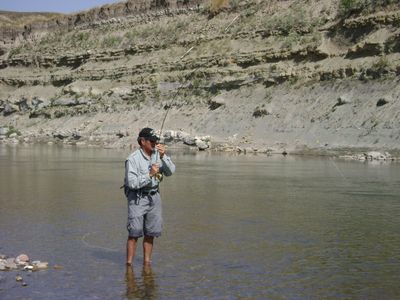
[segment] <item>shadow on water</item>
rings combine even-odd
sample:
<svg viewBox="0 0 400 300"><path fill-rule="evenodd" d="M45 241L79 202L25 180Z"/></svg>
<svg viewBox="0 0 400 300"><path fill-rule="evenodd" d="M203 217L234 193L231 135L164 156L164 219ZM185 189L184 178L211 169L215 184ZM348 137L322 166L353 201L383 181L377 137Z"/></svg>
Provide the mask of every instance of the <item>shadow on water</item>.
<svg viewBox="0 0 400 300"><path fill-rule="evenodd" d="M141 276L136 278L134 270L132 267L126 267L125 279L126 283L126 296L128 300L135 299L157 299L157 290L156 277L150 265L144 265L142 269Z"/></svg>

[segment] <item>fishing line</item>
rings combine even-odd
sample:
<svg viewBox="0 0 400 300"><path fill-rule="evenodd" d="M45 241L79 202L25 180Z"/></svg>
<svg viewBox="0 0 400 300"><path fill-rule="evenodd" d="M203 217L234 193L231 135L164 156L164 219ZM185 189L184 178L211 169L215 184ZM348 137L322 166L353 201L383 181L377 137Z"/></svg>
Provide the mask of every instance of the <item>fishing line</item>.
<svg viewBox="0 0 400 300"><path fill-rule="evenodd" d="M171 109L173 102L177 96L181 88L183 88L185 83L190 80L186 79L191 77L190 76L200 68L200 64L198 66L188 73L185 77L186 78L177 89L175 93L172 97L170 101L170 104L165 106L166 108L166 112L162 121L159 133L160 138L162 137L162 133L166 119L170 109ZM180 61L190 53L195 47L196 46L193 46L185 52L179 59L178 61ZM233 19L223 31L226 32L232 25L240 16L240 14ZM204 28L204 26L200 29L200 30Z"/></svg>
<svg viewBox="0 0 400 300"><path fill-rule="evenodd" d="M174 101L178 94L180 90L188 80L184 80L181 84L177 89L170 101L170 104L165 105L166 108L166 112L164 116L161 124L159 136L162 137L162 133L166 119ZM95 234L97 232L88 232L81 237L81 242L86 246L90 248L100 249L103 250L111 252L118 252L119 250L117 249L99 246L88 242L87 239L91 234ZM179 59L178 61L182 60L185 57L194 49L194 46L193 46L185 52ZM239 15L234 18L224 30L225 33L233 23L238 19L240 15ZM186 78L190 78L190 76L200 68L200 65L199 65L186 75ZM158 156L158 152L157 150L157 154Z"/></svg>
<svg viewBox="0 0 400 300"><path fill-rule="evenodd" d="M119 249L116 249L105 247L100 246L89 243L86 239L90 234L94 234L97 232L89 232L85 234L84 234L81 239L82 243L86 246L90 248L95 248L105 250L111 252L119 252Z"/></svg>
<svg viewBox="0 0 400 300"><path fill-rule="evenodd" d="M333 157L329 157L329 160L333 165L337 171L347 184L348 182L349 184L349 179L345 176L338 166L332 158ZM316 142L320 145L319 139L317 138L313 132L309 132L315 138Z"/></svg>

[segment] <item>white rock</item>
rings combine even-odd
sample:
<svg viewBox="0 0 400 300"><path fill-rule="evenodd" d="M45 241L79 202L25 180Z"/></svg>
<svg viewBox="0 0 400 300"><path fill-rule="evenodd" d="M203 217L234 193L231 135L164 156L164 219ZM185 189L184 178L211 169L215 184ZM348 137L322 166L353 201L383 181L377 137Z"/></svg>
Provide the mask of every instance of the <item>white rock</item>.
<svg viewBox="0 0 400 300"><path fill-rule="evenodd" d="M371 151L366 154L366 155L368 159L373 160L386 160L386 156L383 154L379 152L375 151Z"/></svg>

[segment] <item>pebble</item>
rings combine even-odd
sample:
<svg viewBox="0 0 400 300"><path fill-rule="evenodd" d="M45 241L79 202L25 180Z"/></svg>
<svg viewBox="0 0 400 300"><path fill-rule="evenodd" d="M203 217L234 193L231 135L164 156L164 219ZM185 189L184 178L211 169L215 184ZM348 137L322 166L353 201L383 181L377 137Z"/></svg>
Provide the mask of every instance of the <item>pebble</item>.
<svg viewBox="0 0 400 300"><path fill-rule="evenodd" d="M39 270L43 269L47 269L48 267L48 262L40 262L35 265L34 266L35 268Z"/></svg>
<svg viewBox="0 0 400 300"><path fill-rule="evenodd" d="M20 262L29 262L29 258L28 255L24 254L19 254L21 255L18 255L16 259L15 259L17 263Z"/></svg>
<svg viewBox="0 0 400 300"><path fill-rule="evenodd" d="M18 270L29 271L34 271L48 269L49 263L47 262L43 262L39 260L36 260L30 263L30 259L28 255L24 254L19 254L16 258L12 257L7 258L7 256L2 254L0 254L0 271ZM61 269L63 267L57 265L53 268L57 269ZM18 276L15 278L19 278L19 274Z"/></svg>
<svg viewBox="0 0 400 300"><path fill-rule="evenodd" d="M15 277L15 279L17 282L21 282L23 280L22 276L18 275Z"/></svg>

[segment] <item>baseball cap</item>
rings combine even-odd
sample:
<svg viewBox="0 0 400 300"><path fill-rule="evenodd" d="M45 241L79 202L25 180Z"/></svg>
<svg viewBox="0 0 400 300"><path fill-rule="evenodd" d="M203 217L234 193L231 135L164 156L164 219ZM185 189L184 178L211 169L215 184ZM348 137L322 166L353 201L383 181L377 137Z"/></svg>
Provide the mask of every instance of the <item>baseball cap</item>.
<svg viewBox="0 0 400 300"><path fill-rule="evenodd" d="M145 127L140 131L138 136L139 138L143 138L147 140L153 141L155 142L159 140L159 138L156 134L154 130L151 128Z"/></svg>

